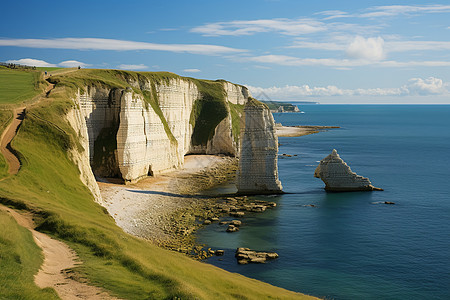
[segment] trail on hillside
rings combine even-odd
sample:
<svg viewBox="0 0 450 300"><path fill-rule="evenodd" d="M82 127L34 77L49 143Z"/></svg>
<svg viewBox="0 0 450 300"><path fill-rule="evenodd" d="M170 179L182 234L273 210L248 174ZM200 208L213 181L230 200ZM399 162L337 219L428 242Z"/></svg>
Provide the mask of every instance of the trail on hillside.
<svg viewBox="0 0 450 300"><path fill-rule="evenodd" d="M32 234L35 242L43 251L44 257L44 261L39 271L34 278L36 285L41 288L50 287L55 289L61 299L116 299L100 288L93 286L87 284L83 278L78 278L70 269L81 264L76 253L68 246L64 243L54 239L44 234L33 229L34 225L31 213L25 214L19 213L12 209L4 206L0 204L0 208L10 214L16 221L20 225L28 229Z"/></svg>
<svg viewBox="0 0 450 300"><path fill-rule="evenodd" d="M5 158L8 165L8 172L11 176L17 174L20 169L21 164L16 151L12 147L11 143L16 135L21 124L25 117L26 113L26 106L22 106L13 110L13 119L11 123L6 127L2 134L0 138L0 151ZM37 101L38 102L49 95L50 92L54 89L55 85L50 83L39 97Z"/></svg>
<svg viewBox="0 0 450 300"><path fill-rule="evenodd" d="M44 261L39 271L34 278L36 285L41 288L50 287L55 289L61 299L116 299L101 289L87 284L85 278L78 278L71 268L81 264L76 253L68 246L63 242L53 239L47 235L34 230L34 224L31 213L25 214L19 213L0 204L0 209L6 211L15 219L17 223L30 231L36 244L43 250ZM26 107L20 107L13 110L13 120L6 128L1 136L0 143L0 150L9 166L8 174L13 175L17 174L21 166L20 161L15 150L11 147L11 142L16 135L20 126L26 115ZM56 85L49 84L35 103L37 103L49 95ZM63 73L73 72L77 70L68 70Z"/></svg>
<svg viewBox="0 0 450 300"><path fill-rule="evenodd" d="M14 138L25 116L25 107L21 107L13 110L13 119L11 123L7 126L3 133L1 137L0 144L0 150L7 162L9 167L8 172L9 174L13 175L17 174L20 168L20 161L12 147L11 144L12 139Z"/></svg>

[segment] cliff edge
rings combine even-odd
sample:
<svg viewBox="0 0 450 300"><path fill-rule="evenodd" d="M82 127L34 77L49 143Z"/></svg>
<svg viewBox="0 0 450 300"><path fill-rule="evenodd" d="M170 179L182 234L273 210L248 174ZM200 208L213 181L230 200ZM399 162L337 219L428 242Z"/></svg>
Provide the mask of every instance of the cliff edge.
<svg viewBox="0 0 450 300"><path fill-rule="evenodd" d="M120 178L127 182L134 182L145 176L161 174L181 167L184 162L184 156L190 154L222 154L232 156L239 156L240 121L244 106L250 94L246 87L221 80L212 81L183 77L167 72L135 72L112 70L91 70L85 69L74 73L69 76L54 76L51 80L59 86L64 86L75 92L74 105L68 115L69 122L79 135L84 152L79 154L77 159L81 175L95 195L98 189L91 184L94 180L92 173L87 171L90 167L95 176Z"/></svg>

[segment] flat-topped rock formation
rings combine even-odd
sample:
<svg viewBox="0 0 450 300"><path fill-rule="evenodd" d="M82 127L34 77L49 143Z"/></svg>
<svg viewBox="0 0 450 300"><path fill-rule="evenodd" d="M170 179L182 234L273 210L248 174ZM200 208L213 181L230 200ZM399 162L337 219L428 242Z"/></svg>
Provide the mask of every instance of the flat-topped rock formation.
<svg viewBox="0 0 450 300"><path fill-rule="evenodd" d="M332 153L320 161L319 166L315 169L314 177L319 178L325 183L325 190L333 192L362 191L382 191L382 189L374 187L371 183L369 179L359 175L352 171L350 167L342 160L336 150L333 149Z"/></svg>
<svg viewBox="0 0 450 300"><path fill-rule="evenodd" d="M282 193L282 187L278 177L277 159L278 149L278 139L275 133L273 117L268 107L264 104L250 97L244 108L244 118L245 126L241 140L241 147L239 165L237 177L237 184L238 193L243 194L273 194Z"/></svg>

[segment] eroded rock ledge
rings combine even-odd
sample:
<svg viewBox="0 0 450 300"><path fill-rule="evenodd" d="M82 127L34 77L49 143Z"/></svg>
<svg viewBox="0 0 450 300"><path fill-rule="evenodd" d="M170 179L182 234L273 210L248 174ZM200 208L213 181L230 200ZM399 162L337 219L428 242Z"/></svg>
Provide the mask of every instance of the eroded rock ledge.
<svg viewBox="0 0 450 300"><path fill-rule="evenodd" d="M380 191L384 190L373 186L368 178L358 175L354 172L351 169L340 157L336 150L333 149L332 153L320 161L319 166L315 169L314 177L319 178L325 183L325 191L336 192L361 191Z"/></svg>

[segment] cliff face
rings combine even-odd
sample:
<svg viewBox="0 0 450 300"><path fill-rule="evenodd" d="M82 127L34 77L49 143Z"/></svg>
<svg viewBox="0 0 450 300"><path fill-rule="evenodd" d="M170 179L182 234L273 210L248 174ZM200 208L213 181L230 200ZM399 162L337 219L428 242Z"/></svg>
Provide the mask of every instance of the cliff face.
<svg viewBox="0 0 450 300"><path fill-rule="evenodd" d="M364 191L383 190L373 186L368 178L358 175L354 172L351 169L340 157L336 150L333 149L332 153L320 161L319 165L316 169L314 175L316 178L320 178L325 184L325 190L337 192L356 191Z"/></svg>
<svg viewBox="0 0 450 300"><path fill-rule="evenodd" d="M128 181L134 181L144 176L158 174L178 168L184 163L184 155L193 153L239 155L239 126L235 123L241 118L239 111L250 94L245 87L222 81L204 81L180 77L173 74L168 78L155 78L143 76L123 76L119 77L128 87L110 87L106 84L98 85L85 84L76 96L75 102L78 106L70 114L71 123L80 135L85 137L81 141L86 153L82 155L85 162L88 158L94 174L103 177L118 177ZM83 170L81 176L95 182L93 175Z"/></svg>
<svg viewBox="0 0 450 300"><path fill-rule="evenodd" d="M241 149L237 181L238 193L245 194L270 194L282 192L282 187L278 177L277 159L278 147L278 140L275 133L273 116L267 106L250 98L244 109L245 121L245 127L242 134Z"/></svg>

